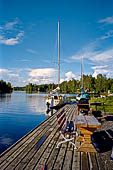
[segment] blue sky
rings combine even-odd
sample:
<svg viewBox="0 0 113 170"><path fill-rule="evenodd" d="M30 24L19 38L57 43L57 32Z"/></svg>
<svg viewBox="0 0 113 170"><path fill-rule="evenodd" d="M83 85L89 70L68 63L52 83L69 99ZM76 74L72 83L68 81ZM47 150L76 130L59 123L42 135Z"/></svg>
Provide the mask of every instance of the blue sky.
<svg viewBox="0 0 113 170"><path fill-rule="evenodd" d="M22 86L28 84L29 82L38 84L53 83L57 83L57 23L60 19L60 50L61 82L64 80L69 80L73 78L80 79L81 71L81 57L84 56L84 74L91 74L96 77L98 73L104 74L108 77L113 77L113 0L106 1L106 0L36 0L0 0L0 79L11 82L13 86Z"/></svg>

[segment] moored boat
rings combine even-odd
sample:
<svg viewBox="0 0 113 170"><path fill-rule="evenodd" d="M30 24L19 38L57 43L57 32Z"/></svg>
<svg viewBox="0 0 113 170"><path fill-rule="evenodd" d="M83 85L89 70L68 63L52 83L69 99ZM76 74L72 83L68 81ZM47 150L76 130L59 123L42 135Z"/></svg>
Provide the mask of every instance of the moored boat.
<svg viewBox="0 0 113 170"><path fill-rule="evenodd" d="M59 34L60 36L59 31L59 20L58 23L58 87L55 89L49 92L49 93L46 99L47 110L50 109L58 109L66 104L67 100L67 97L65 95L59 94L60 88L59 89L60 79L60 55L59 50L60 52L60 47Z"/></svg>

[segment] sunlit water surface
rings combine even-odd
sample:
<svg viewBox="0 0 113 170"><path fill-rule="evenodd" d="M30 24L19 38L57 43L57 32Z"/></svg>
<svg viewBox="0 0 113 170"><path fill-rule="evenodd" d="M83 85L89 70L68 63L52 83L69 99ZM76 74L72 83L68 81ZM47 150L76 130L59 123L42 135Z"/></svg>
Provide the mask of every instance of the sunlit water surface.
<svg viewBox="0 0 113 170"><path fill-rule="evenodd" d="M45 116L46 108L45 102L46 96L46 94L27 94L24 92L14 92L10 95L3 96L1 97L0 95L0 154L13 144L22 137L46 119L46 114Z"/></svg>

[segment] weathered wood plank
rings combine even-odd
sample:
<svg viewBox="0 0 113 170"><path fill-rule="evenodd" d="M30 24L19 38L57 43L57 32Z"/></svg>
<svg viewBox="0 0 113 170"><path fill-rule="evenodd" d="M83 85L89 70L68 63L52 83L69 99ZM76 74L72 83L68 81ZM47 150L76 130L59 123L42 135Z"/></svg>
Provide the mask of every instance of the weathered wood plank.
<svg viewBox="0 0 113 170"><path fill-rule="evenodd" d="M60 133L57 133L58 137L57 135L57 139L55 142L54 138L52 142L54 143L51 143L49 144L50 146L48 146L48 148L43 154L40 159L37 163L34 170L35 170L40 168L40 164L42 168L44 164L47 164L48 169L51 170L52 167L54 163L54 161L58 152L59 152L59 149L56 149L56 145L57 141L58 140L60 135L58 134ZM51 144L53 145L51 146L50 144ZM28 170L30 169L28 168L27 168Z"/></svg>
<svg viewBox="0 0 113 170"><path fill-rule="evenodd" d="M81 170L89 170L88 161L87 153L83 152L81 154Z"/></svg>
<svg viewBox="0 0 113 170"><path fill-rule="evenodd" d="M37 168L38 167L34 164L42 165L41 164L42 161L44 165L44 163L46 160L46 159L48 152L48 146L49 148L48 144L49 146L51 142L52 144L52 140L53 141L51 137L55 136L54 135L55 132L56 134L57 128L53 129L55 130L52 130L52 132L48 139L47 138L46 143L42 146L42 150L41 147L38 153L38 150L35 155L34 154L34 158L33 156L31 161L30 158L28 164L26 161L27 166L26 169L31 169L36 166L36 170ZM56 120L55 123L53 123L55 127L56 127ZM43 159L43 154L46 153L44 158ZM20 166L19 164L18 169ZM24 165L25 167L25 164ZM21 166L22 168L22 165Z"/></svg>
<svg viewBox="0 0 113 170"><path fill-rule="evenodd" d="M60 148L60 152L59 150L57 157L53 166L53 170L58 170L62 169L65 158L66 153L68 145L68 143L64 143L66 144L62 144ZM68 120L71 120L72 114L73 113L72 110L70 110Z"/></svg>
<svg viewBox="0 0 113 170"><path fill-rule="evenodd" d="M95 128L100 128L101 127L101 123L99 123L97 119L93 116L85 116L86 121L88 126L97 127Z"/></svg>
<svg viewBox="0 0 113 170"><path fill-rule="evenodd" d="M88 153L89 161L89 165L91 170L98 170L98 167L96 159L96 154L94 153Z"/></svg>
<svg viewBox="0 0 113 170"><path fill-rule="evenodd" d="M63 165L62 170L71 170L72 168L73 157L74 151L75 150L73 146L69 144L68 143L68 147L67 148L65 157ZM74 120L75 114L74 107L72 111L71 110L72 115L70 116L70 120ZM72 141L75 142L75 141L76 140ZM70 138L72 137L71 135Z"/></svg>
<svg viewBox="0 0 113 170"><path fill-rule="evenodd" d="M57 144L62 138L60 134L57 132L58 128L56 118L56 114L58 114L62 111L63 107L51 117L39 126L37 127L24 137L12 147L7 151L0 156L0 170L5 170L3 169L10 170L33 170L38 170L42 168L44 164L46 164L48 170L88 170L90 169L95 170L93 169L101 170L100 167L100 161L98 158L98 156L93 153L85 153L77 152L73 147L73 146L68 143L67 144L63 144L58 148L60 149L56 149ZM77 105L67 105L64 107L64 111L68 120L70 121L70 120L74 121L75 119L75 115L77 114L78 110ZM80 143L75 140L75 142L76 146L80 146Z"/></svg>
<svg viewBox="0 0 113 170"><path fill-rule="evenodd" d="M53 134L52 132L46 141L45 140L44 146L43 144L40 148L32 158L32 159L28 161L30 162L26 162L26 168L24 169L29 169L27 170L32 169L35 167L36 167L37 164L40 164L38 163L43 161L39 161L43 159L43 154L46 153L48 154L50 148L51 150L52 148L54 145L55 142L56 144L56 141L54 141L54 138L58 138L60 136L57 136L56 131L55 129L53 132ZM44 158L45 160L47 158L47 154ZM42 166L44 164L44 160L43 162ZM51 145L53 144L53 146Z"/></svg>
<svg viewBox="0 0 113 170"><path fill-rule="evenodd" d="M87 122L84 117L83 115L75 115L75 123L77 127L82 125L82 127L87 127Z"/></svg>
<svg viewBox="0 0 113 170"><path fill-rule="evenodd" d="M78 151L74 149L73 157L72 166L72 170L80 170L80 152L76 152ZM75 143L78 149L79 145L80 147L80 142L77 142L77 140L75 140Z"/></svg>
<svg viewBox="0 0 113 170"><path fill-rule="evenodd" d="M47 138L50 134L53 129L53 127L50 131L51 126L49 126L45 129L44 130L44 131L34 139L33 138L32 142L28 145L27 146L23 151L23 152L20 153L12 162L9 166L10 167L13 169L14 168L18 165L21 166L21 163L23 165L22 161L23 163L24 161L24 165L25 165L25 161L28 159L29 161L29 159L33 154L34 156L34 154L39 148L37 142L38 144L38 142L41 138L41 137L45 136ZM53 123L54 125L54 120ZM19 167L18 168L19 170Z"/></svg>
<svg viewBox="0 0 113 170"><path fill-rule="evenodd" d="M65 159L64 161L62 170L71 170L72 168L73 152L74 149L72 145L68 144L68 147L66 152Z"/></svg>
<svg viewBox="0 0 113 170"><path fill-rule="evenodd" d="M35 146L33 144L37 142L33 142L35 141L34 140L38 141L41 137L46 131L44 127L40 133L35 133L33 136L32 135L30 139L25 142L22 146L15 150L16 151L12 153L11 156L8 157L0 166L0 168L4 168L8 166L11 162L15 162L13 160L19 156L20 158L21 155L19 154L23 154L24 155L25 150L27 153L29 148L30 150L30 146L33 146L31 145ZM49 124L48 122L46 125L47 127L45 128L49 129L51 126L50 127L51 120ZM53 123L53 120L52 121Z"/></svg>
<svg viewBox="0 0 113 170"><path fill-rule="evenodd" d="M105 170L105 168L103 160L101 158L100 154L98 153L97 152L96 157L98 168L100 170Z"/></svg>
<svg viewBox="0 0 113 170"><path fill-rule="evenodd" d="M18 141L16 142L18 143L16 143L8 149L7 148L7 152L6 150L3 154L0 155L0 164L7 158L11 155L13 155L11 154L15 152L14 151L18 150L16 149L22 146L24 143L25 145L25 143L28 139L28 142L31 136L32 138L32 136L37 134L38 133L39 134L44 128L45 125L46 127L49 123L47 122L49 121L50 123L52 121L55 116L54 114L53 116L47 121L45 121L39 126L37 127L22 138Z"/></svg>

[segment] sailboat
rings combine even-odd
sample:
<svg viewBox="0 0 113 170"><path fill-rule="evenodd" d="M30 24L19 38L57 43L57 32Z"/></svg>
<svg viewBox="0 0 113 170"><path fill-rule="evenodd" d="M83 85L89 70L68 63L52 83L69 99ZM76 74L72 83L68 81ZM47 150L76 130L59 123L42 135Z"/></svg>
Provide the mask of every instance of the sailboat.
<svg viewBox="0 0 113 170"><path fill-rule="evenodd" d="M58 109L66 104L67 100L67 97L64 95L59 94L60 88L59 86L60 82L60 35L59 31L60 27L59 29L60 23L58 20L58 87L50 92L47 97L46 100L47 110L52 109Z"/></svg>
<svg viewBox="0 0 113 170"><path fill-rule="evenodd" d="M89 100L89 94L87 94L88 90L86 88L86 91L84 91L83 80L83 62L84 56L82 56L81 61L81 79L80 92L81 93L76 96L77 101L81 101L79 100L82 99L82 98L88 100Z"/></svg>

